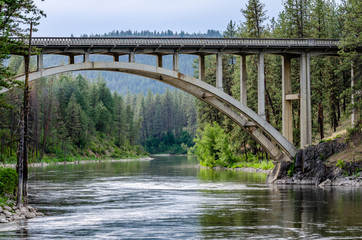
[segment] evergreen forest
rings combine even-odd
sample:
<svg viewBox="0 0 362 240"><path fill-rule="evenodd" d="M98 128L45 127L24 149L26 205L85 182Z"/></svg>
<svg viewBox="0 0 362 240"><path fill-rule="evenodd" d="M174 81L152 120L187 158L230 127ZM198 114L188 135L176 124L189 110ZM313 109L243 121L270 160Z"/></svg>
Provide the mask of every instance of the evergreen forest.
<svg viewBox="0 0 362 240"><path fill-rule="evenodd" d="M212 107L178 90L156 81L125 74L100 72L78 72L71 74L64 74L37 81L31 84L29 119L30 140L29 144L30 158L34 161L48 159L101 158L105 157L120 158L136 157L153 153L187 153L195 154L202 165L210 167L219 166L243 166L247 163L260 163L267 168L271 167L267 153L239 127L228 118ZM283 0L284 9L277 18L270 19L263 3L259 0L249 0L245 6L241 6L240 24L230 21L222 34L215 30L209 30L206 34L165 31L161 32L147 30L139 32L113 30L109 33L90 35L83 34L82 37L214 37L237 38L296 38L341 39L339 56L311 57L311 80L313 137L314 141L322 141L327 131L335 131L342 121L348 118L352 107L361 108L361 76L362 64L361 53L356 50L361 43L362 10L361 1L355 0L343 0L339 5L333 0ZM0 157L2 161L16 162L19 136L19 123L22 101L22 90L14 90L2 95L0 109ZM265 88L266 120L281 132L282 126L282 57L275 55L265 55ZM224 55L223 60L223 83L224 91L236 99L240 98L240 56ZM257 55L251 55L246 57L247 65L247 104L250 109L257 110ZM198 57L183 54L180 58L180 72L198 77ZM206 56L206 81L214 86L216 79L216 56ZM298 101L293 101L294 146L299 146L300 124L300 113ZM299 93L299 59L292 60L292 92ZM21 72L24 67L21 57L12 57L7 62L7 69L13 72ZM68 60L58 56L45 56L45 67L56 66ZM136 55L136 62L155 65L156 61L154 56ZM164 56L164 67L172 69L172 56ZM351 89L351 65L357 84ZM106 56L91 56L92 61L106 60ZM352 105L351 96L352 91L355 95L355 104Z"/></svg>

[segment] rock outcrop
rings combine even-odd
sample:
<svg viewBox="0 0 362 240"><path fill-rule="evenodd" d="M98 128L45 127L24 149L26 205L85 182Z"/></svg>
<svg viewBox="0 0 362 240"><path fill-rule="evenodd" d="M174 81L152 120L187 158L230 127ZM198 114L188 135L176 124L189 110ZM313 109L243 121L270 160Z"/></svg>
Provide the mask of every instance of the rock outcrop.
<svg viewBox="0 0 362 240"><path fill-rule="evenodd" d="M42 213L38 212L38 210L37 209L30 206L20 206L19 208L15 206L11 207L6 205L2 207L0 207L0 223L6 223L19 220L23 220L37 217L44 216Z"/></svg>
<svg viewBox="0 0 362 240"><path fill-rule="evenodd" d="M362 169L362 162L347 163L343 169L335 166L330 166L326 165L327 158L334 154L341 152L347 147L346 143L335 140L323 142L315 146L310 146L299 151L296 156L294 163L290 162L286 162L278 163L271 173L268 175L267 182L277 184L290 184L313 185L327 186L338 185L362 186L362 177L357 174L354 175L356 169Z"/></svg>

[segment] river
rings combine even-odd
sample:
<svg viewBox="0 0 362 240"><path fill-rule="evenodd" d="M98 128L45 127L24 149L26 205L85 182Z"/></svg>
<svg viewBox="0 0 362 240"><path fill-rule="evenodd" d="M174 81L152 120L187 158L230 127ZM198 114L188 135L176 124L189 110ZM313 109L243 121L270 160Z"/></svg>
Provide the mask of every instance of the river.
<svg viewBox="0 0 362 240"><path fill-rule="evenodd" d="M311 186L275 186L265 184L266 174L231 171L221 171L195 168L195 163L189 161L184 157L156 157L151 161L108 162L72 165L54 165L42 168L30 168L30 202L47 216L44 217L0 225L0 239L215 239L362 239L362 189L352 188L322 188Z"/></svg>

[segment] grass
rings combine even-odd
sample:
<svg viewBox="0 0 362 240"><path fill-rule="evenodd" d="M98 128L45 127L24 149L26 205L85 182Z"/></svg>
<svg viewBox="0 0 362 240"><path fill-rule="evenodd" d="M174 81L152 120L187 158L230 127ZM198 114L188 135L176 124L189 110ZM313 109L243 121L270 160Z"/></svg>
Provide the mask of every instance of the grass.
<svg viewBox="0 0 362 240"><path fill-rule="evenodd" d="M252 168L265 170L269 170L274 168L274 164L270 161L262 160L264 161L258 162L260 161L244 162L239 162L232 165L231 168Z"/></svg>

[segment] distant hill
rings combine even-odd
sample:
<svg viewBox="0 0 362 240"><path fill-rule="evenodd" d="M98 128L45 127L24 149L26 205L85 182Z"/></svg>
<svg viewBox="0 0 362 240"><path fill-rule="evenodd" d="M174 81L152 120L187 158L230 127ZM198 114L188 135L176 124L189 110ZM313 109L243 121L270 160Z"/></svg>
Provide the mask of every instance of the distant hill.
<svg viewBox="0 0 362 240"><path fill-rule="evenodd" d="M89 71L84 71L82 72L75 72L75 74L81 74L91 79L96 79L100 77L104 78L111 91L116 91L125 96L128 92L132 94L137 94L140 92L146 93L149 88L154 93L164 93L166 89L171 87L155 80L133 75L121 73L100 71L95 72ZM170 31L172 30L158 32L154 31L154 32L147 30L139 32L137 31L121 31L115 30L111 32L102 34L94 34L90 35L84 34L80 37L175 37L179 38L186 37L222 37L222 35L219 31L213 30L208 30L207 33L186 33L182 31L179 33ZM194 67L193 69L194 62L197 57L192 55L180 55L180 72L188 75L193 76L194 72ZM44 63L45 67L49 67L59 65L68 62L68 58L63 56L49 55L44 56ZM144 55L138 54L135 58L135 62L152 65L156 65L156 56ZM90 58L91 61L112 61L111 56L95 55ZM163 56L163 63L165 68L172 69L172 56ZM120 61L128 62L128 56L121 56ZM82 62L82 56L77 56L74 62Z"/></svg>

